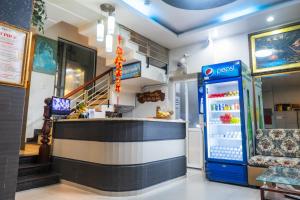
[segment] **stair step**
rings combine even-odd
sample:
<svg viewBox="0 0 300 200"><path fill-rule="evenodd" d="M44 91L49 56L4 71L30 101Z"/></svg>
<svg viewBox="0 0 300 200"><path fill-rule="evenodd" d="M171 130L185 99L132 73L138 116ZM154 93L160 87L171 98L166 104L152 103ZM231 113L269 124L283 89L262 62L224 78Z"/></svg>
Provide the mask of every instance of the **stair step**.
<svg viewBox="0 0 300 200"><path fill-rule="evenodd" d="M23 155L25 156L20 156L19 159L19 164L22 165L20 164L32 163L36 163L38 158L38 156L36 155L25 155L27 156Z"/></svg>
<svg viewBox="0 0 300 200"><path fill-rule="evenodd" d="M59 183L60 181L60 175L57 173L47 173L43 174L37 174L26 176L24 176L18 177L17 186L17 191L29 190L30 189L46 186Z"/></svg>
<svg viewBox="0 0 300 200"><path fill-rule="evenodd" d="M91 102L90 106L101 105L106 105L108 103L108 99L104 99L106 98L102 99L101 99L94 101Z"/></svg>
<svg viewBox="0 0 300 200"><path fill-rule="evenodd" d="M51 163L41 163L43 164L35 163L22 163L24 164L20 164L18 174L19 177L24 176L35 174L39 174L49 172L51 168Z"/></svg>

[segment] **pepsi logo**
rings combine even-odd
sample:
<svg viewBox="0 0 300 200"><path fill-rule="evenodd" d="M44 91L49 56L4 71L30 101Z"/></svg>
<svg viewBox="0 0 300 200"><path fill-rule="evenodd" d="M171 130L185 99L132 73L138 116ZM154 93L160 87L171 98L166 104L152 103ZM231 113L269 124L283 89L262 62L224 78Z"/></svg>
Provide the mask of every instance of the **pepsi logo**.
<svg viewBox="0 0 300 200"><path fill-rule="evenodd" d="M212 68L208 68L207 70L206 68L205 75L207 76L211 76L213 73L213 69Z"/></svg>

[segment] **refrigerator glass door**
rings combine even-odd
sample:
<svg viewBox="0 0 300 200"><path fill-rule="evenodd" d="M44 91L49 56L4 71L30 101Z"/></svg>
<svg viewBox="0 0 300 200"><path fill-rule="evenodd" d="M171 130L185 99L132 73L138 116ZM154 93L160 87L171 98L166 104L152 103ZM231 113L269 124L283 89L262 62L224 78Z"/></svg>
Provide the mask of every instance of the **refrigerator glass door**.
<svg viewBox="0 0 300 200"><path fill-rule="evenodd" d="M235 161L243 161L243 151L241 119L240 106L239 84L238 79L234 81L222 82L216 83L206 84L206 110L207 136L207 153L208 159L215 159Z"/></svg>

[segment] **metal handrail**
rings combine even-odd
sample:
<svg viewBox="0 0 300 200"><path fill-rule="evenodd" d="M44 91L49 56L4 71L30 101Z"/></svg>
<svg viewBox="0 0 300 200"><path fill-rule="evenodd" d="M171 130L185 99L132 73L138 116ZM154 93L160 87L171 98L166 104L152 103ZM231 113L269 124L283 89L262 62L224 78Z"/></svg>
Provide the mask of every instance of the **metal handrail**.
<svg viewBox="0 0 300 200"><path fill-rule="evenodd" d="M108 91L105 94L102 95L99 95L99 97L93 101L87 104L90 105L92 104L103 97L108 94ZM103 100L103 102L106 100ZM108 90L108 89L107 89Z"/></svg>
<svg viewBox="0 0 300 200"><path fill-rule="evenodd" d="M66 95L65 94L64 98L68 98L79 92L83 90L90 85L94 83L98 80L106 75L111 73L113 69L110 69L101 74L97 76L91 80L81 86L70 92Z"/></svg>
<svg viewBox="0 0 300 200"><path fill-rule="evenodd" d="M102 90L102 91L108 90L109 87L108 86L104 86L98 90L96 91L94 93L88 96L87 99L89 100L87 102L88 102L98 96L97 95L96 96L93 96L94 94L100 92ZM93 96L92 98L88 98L92 96ZM103 90L102 89L103 89Z"/></svg>

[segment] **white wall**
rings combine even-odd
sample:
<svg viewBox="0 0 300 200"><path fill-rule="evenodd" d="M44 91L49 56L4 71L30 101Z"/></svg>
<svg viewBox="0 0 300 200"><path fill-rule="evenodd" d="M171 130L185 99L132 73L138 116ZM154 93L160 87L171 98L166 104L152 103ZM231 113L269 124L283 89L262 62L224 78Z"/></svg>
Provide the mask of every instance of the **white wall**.
<svg viewBox="0 0 300 200"><path fill-rule="evenodd" d="M245 64L249 66L248 34L243 34L237 35L223 39L210 42L210 44L206 41L194 44L171 50L169 54L169 64L170 76L174 76L177 67L176 65L178 60L186 53L190 55L187 59L187 74L197 73L201 71L201 66L211 64L241 59ZM152 88L147 89L147 91L153 91L157 89L162 89L166 94L166 100L163 102L154 102L156 103L147 102L143 104L136 102L136 107L132 113L126 115L126 116L139 117L151 117L155 116L156 106L161 106L165 110L172 110L173 100L173 82L170 81L168 86Z"/></svg>
<svg viewBox="0 0 300 200"><path fill-rule="evenodd" d="M54 83L55 79L53 75L43 74L45 73L32 72L31 79L30 92L28 110L27 123L26 134L26 138L32 138L34 134L34 129L41 129L43 124L43 115L44 99L53 95L54 91Z"/></svg>
<svg viewBox="0 0 300 200"><path fill-rule="evenodd" d="M33 71L32 74L30 90L29 105L27 119L26 138L31 138L34 134L34 129L42 129L44 99L53 96L55 76L41 73L38 73ZM88 47L88 38L84 36L79 34L77 28L71 25L64 22L61 22L56 24L45 30L44 36L52 39L57 41L59 36L60 37L68 40ZM107 70L105 66L105 58L97 57L96 75L100 74Z"/></svg>
<svg viewBox="0 0 300 200"><path fill-rule="evenodd" d="M283 87L273 87L273 89L269 91L263 91L263 98L264 108L270 108L274 109L274 105L277 104L300 104L300 88L297 86L287 86Z"/></svg>
<svg viewBox="0 0 300 200"><path fill-rule="evenodd" d="M185 54L189 54L189 57L187 59L187 72L188 74L201 72L201 67L205 65L213 64L223 62L235 60L242 60L245 64L249 66L249 57L248 34L242 34L218 40L207 42L209 41L205 41L190 45L175 49L171 50L169 56L170 54L170 72L172 76L177 68L176 64L181 57Z"/></svg>
<svg viewBox="0 0 300 200"><path fill-rule="evenodd" d="M209 41L211 42L205 41L201 42L174 49L171 50L169 54L169 65L170 77L173 77L177 75L177 63L181 57L182 58L184 54L188 54L189 56L187 59L187 67L186 71L188 75L189 74L197 73L201 72L201 67L205 65L213 64L235 60L241 60L248 66L250 65L249 58L249 53L248 36L247 33L236 35L219 40ZM169 98L170 105L173 105L173 95L170 93ZM169 82L169 90L172 91L173 86L173 82Z"/></svg>
<svg viewBox="0 0 300 200"><path fill-rule="evenodd" d="M153 87L149 87L145 88L143 92L153 91L158 90L163 90L161 91L165 93L165 101L151 102L139 103L136 99L136 106L134 110L130 113L124 115L124 117L131 117L140 118L155 117L156 115L156 107L159 106L164 111L172 110L172 108L169 103L168 100L169 91L167 86L157 86Z"/></svg>

